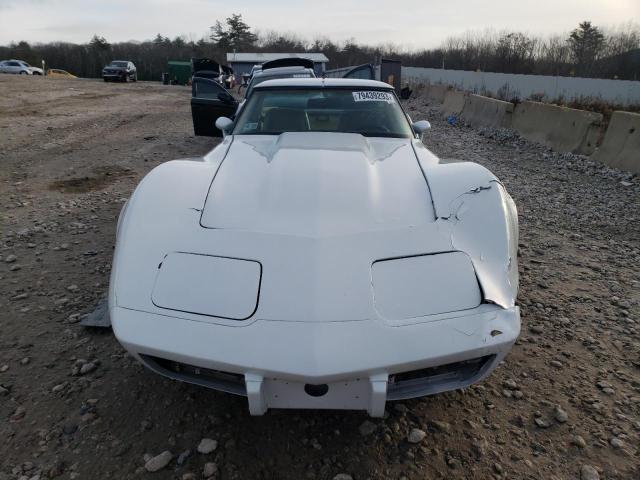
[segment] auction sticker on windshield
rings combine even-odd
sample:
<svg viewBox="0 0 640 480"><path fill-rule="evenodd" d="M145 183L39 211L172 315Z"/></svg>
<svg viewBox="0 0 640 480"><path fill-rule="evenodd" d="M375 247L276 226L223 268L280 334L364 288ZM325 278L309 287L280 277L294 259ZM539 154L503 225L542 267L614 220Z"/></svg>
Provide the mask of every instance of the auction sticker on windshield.
<svg viewBox="0 0 640 480"><path fill-rule="evenodd" d="M355 102L370 101L375 101L391 103L393 102L393 96L389 92L379 91L352 91L353 97Z"/></svg>

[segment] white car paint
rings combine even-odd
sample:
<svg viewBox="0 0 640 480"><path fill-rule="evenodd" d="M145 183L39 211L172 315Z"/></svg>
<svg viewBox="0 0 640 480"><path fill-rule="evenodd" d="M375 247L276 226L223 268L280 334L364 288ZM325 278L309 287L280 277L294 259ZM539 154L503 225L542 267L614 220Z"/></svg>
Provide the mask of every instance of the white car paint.
<svg viewBox="0 0 640 480"><path fill-rule="evenodd" d="M481 305L481 293L470 258L464 252L449 252L376 261L372 266L372 280L374 303L376 310L382 318L395 321L417 318L426 316L472 309ZM447 272L447 275L434 275L433 272ZM396 287L403 284L402 290Z"/></svg>
<svg viewBox="0 0 640 480"><path fill-rule="evenodd" d="M244 320L251 317L257 306L261 272L260 262L215 256L176 252L172 252L165 257L156 279L152 294L152 302L160 308L236 320ZM175 278L182 278L181 283L176 283Z"/></svg>
<svg viewBox="0 0 640 480"><path fill-rule="evenodd" d="M116 337L130 353L154 371L177 379L247 396L251 414L261 415L270 408L362 409L381 417L387 400L415 397L463 387L482 379L503 359L520 332L519 310L515 303L517 292L517 217L514 204L499 181L488 170L474 163L443 164L416 138L373 138L350 133L289 132L278 135L227 135L221 144L200 160L179 160L165 163L148 174L133 193L119 219L109 298L111 320ZM339 85L394 90L380 82L357 80L286 79L266 82L257 87Z"/></svg>

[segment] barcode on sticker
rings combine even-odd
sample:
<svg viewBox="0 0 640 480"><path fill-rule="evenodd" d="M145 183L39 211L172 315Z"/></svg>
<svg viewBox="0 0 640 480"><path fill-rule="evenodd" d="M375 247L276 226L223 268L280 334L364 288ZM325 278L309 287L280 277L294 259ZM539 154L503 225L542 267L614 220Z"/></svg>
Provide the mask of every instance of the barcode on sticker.
<svg viewBox="0 0 640 480"><path fill-rule="evenodd" d="M393 97L390 93L386 92L378 91L356 91L352 92L353 96L355 102L368 101L378 101L392 103L393 101Z"/></svg>

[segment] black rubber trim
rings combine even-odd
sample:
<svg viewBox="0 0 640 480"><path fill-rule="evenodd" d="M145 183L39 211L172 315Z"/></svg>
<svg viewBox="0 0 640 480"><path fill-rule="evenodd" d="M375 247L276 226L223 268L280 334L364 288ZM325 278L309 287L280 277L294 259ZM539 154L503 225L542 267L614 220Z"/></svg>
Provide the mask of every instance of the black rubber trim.
<svg viewBox="0 0 640 480"><path fill-rule="evenodd" d="M246 396L246 386L244 382L244 375L204 368L171 360L144 354L139 354L145 366L151 370L159 374L172 379L205 387L237 395ZM178 366L179 370L172 368L172 365ZM192 371L200 371L200 374L192 373Z"/></svg>
<svg viewBox="0 0 640 480"><path fill-rule="evenodd" d="M463 361L390 375L387 391L387 400L399 400L425 396L465 387L482 378L495 362L496 356L492 354Z"/></svg>

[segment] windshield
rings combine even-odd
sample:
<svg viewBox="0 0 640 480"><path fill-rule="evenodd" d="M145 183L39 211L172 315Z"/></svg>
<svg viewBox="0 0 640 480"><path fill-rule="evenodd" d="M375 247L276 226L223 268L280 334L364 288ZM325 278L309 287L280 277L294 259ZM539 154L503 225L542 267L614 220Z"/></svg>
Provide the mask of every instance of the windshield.
<svg viewBox="0 0 640 480"><path fill-rule="evenodd" d="M108 66L119 67L127 67L128 63L129 62L123 61L114 61Z"/></svg>
<svg viewBox="0 0 640 480"><path fill-rule="evenodd" d="M285 132L329 132L358 133L366 136L411 138L413 134L407 118L401 108L394 94L389 91L355 88L274 89L256 90L251 96L237 119L233 132L237 135L275 135Z"/></svg>

